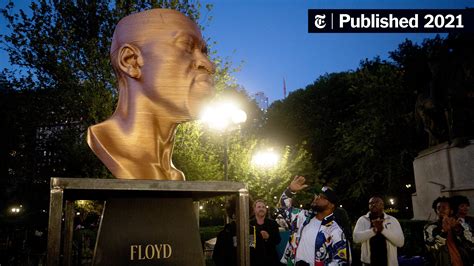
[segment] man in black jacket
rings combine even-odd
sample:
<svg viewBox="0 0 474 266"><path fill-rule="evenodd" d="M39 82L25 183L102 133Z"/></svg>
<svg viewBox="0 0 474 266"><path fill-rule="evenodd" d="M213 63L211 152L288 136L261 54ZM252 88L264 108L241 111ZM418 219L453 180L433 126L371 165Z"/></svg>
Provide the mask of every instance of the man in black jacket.
<svg viewBox="0 0 474 266"><path fill-rule="evenodd" d="M249 233L251 238L250 256L251 266L269 266L280 265L276 247L281 240L278 228L278 224L273 220L266 218L267 210L267 206L263 200L260 199L255 201L253 206L255 217L250 222L250 226Z"/></svg>

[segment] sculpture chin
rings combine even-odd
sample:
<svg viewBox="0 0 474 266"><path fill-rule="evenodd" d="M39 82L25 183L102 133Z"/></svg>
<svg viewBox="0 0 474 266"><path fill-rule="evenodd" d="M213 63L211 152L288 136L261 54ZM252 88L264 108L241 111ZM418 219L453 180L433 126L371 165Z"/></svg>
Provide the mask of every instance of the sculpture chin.
<svg viewBox="0 0 474 266"><path fill-rule="evenodd" d="M190 98L188 109L189 109L189 113L190 119L187 121L191 120L194 120L199 119L206 106L208 106L211 100L214 95L213 93L209 93L209 94L202 95L198 98L199 97L195 97L191 100Z"/></svg>

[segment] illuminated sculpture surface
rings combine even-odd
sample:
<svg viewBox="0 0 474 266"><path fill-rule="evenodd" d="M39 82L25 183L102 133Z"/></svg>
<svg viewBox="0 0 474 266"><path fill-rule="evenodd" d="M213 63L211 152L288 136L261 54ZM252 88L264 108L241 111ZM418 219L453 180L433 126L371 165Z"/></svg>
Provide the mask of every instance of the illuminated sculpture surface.
<svg viewBox="0 0 474 266"><path fill-rule="evenodd" d="M119 95L117 107L113 115L104 122L89 127L87 141L91 149L113 174L116 178L127 179L184 180L184 174L173 166L171 159L172 155L176 128L179 123L185 122L196 118L202 106L213 94L213 75L215 68L208 58L206 45L197 24L178 11L166 9L152 9L125 17L117 24L113 37L110 53L112 64L118 79Z"/></svg>

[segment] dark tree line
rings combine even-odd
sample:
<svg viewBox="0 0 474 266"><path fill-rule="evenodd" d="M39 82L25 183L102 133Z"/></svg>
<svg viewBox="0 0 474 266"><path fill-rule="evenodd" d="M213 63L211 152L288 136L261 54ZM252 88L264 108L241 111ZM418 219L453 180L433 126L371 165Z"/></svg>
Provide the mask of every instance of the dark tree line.
<svg viewBox="0 0 474 266"><path fill-rule="evenodd" d="M3 69L0 74L0 98L2 138L0 138L0 166L1 208L8 201L15 201L29 195L32 183L42 187L43 206L48 194L49 178L54 176L69 177L112 177L88 147L85 140L87 127L102 121L112 114L116 102L115 79L109 58L110 43L114 28L119 19L131 13L156 7L176 9L199 22L201 6L198 1L175 1L157 0L124 1L126 0L67 1L39 0L31 3L29 12L15 10L13 1L9 1L5 6L0 6L0 13L6 20L9 33L0 36L0 48L8 53L10 62L14 67L10 69Z"/></svg>
<svg viewBox="0 0 474 266"><path fill-rule="evenodd" d="M445 142L452 145L465 145L467 139L474 137L474 37L471 33L440 38L427 39L420 46L408 40L401 44L397 50L390 53L390 60L382 60L378 58L362 61L358 69L346 72L328 74L317 79L314 83L292 93L286 99L272 103L268 113L268 120L264 132L278 141L288 144L303 143L313 156L313 163L319 174L312 176L313 182L325 183L335 187L344 199L344 205L350 210L365 210L365 204L361 204L373 193L397 197L398 201L397 206L402 212L408 207L407 216L411 208L411 195L414 191L413 161L420 150ZM411 184L410 189L405 186Z"/></svg>
<svg viewBox="0 0 474 266"><path fill-rule="evenodd" d="M235 133L230 139L232 148L230 173L237 180L242 180L257 190L269 185L264 183L271 179L276 192L296 169L303 169L315 185L328 184L335 187L343 196L348 209L361 208L357 200L364 199L373 192L399 196L407 207L413 188L407 189L405 184L413 184L412 162L420 150L447 141L455 145L463 145L466 139L473 136L474 39L472 35L451 35L446 38L434 38L417 45L407 40L391 53L389 61L376 59L362 61L357 70L330 74L318 78L313 84L292 93L285 100L274 102L264 119L254 110L241 134ZM9 54L11 63L20 68L4 69L0 74L0 97L2 138L0 138L0 178L2 202L28 193L32 190L24 184L38 184L44 187L46 194L50 176L85 177L111 177L109 173L87 147L85 133L88 126L104 120L113 112L116 100L115 79L108 57L110 40L114 26L120 18L133 12L154 7L165 7L179 10L202 24L199 1L126 1L122 0L74 1L56 1L40 0L31 4L31 14L14 11L12 2L0 9L0 13L7 19L10 33L0 37L0 46ZM175 162L188 172L190 180L221 178L222 164L222 144L202 134L202 130L195 126L186 126L177 136L185 150L176 153ZM259 146L258 135L278 140L285 155L285 164L268 180L249 165L250 150ZM232 82L230 62L217 58L217 88L221 91ZM201 149L208 149L204 157ZM273 194L259 196L272 198ZM267 123L260 129L265 118Z"/></svg>
<svg viewBox="0 0 474 266"><path fill-rule="evenodd" d="M14 68L1 70L0 79L0 106L4 111L1 116L1 126L8 138L1 138L0 188L8 193L1 193L0 205L8 200L12 202L27 198L23 192L31 189L32 183L42 187L43 206L47 206L47 199L50 177L74 177L107 178L112 176L86 145L86 131L88 126L99 123L110 116L116 104L115 77L109 61L109 47L114 28L119 19L131 13L156 7L177 9L202 25L209 21L200 17L202 9L198 1L127 1L123 0L73 1L50 1L44 0L31 3L31 13L16 12L12 2L0 9L0 13L7 19L11 33L0 37L0 48L6 51ZM244 125L228 134L229 160L228 172L230 180L245 182L261 197L272 199L274 195L279 194L279 178L287 180L290 176L286 169L306 164L303 168L310 169L309 158L304 150L293 147L282 147L283 158L279 169L268 179L268 173L251 170L252 153L261 145L257 133L262 124L263 114L254 101L250 99L243 89L238 87L231 75L234 70L231 62L212 53L216 65L215 86L219 96L234 98L247 113L248 119ZM218 133L208 133L204 127L195 123L187 123L178 128L173 159L176 166L185 172L187 180L223 180L223 135ZM270 180L276 184L272 190L259 189ZM205 6L209 12L211 6Z"/></svg>

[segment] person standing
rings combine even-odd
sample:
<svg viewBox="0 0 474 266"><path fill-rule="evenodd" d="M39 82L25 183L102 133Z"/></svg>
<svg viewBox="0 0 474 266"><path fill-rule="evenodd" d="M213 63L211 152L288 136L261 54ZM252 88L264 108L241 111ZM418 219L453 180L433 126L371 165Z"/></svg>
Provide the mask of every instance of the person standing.
<svg viewBox="0 0 474 266"><path fill-rule="evenodd" d="M460 195L456 195L450 198L453 203L453 211L454 215L461 224L464 224L469 227L469 230L473 231L474 229L474 217L468 215L470 208L470 204L469 199L465 196Z"/></svg>
<svg viewBox="0 0 474 266"><path fill-rule="evenodd" d="M397 247L402 247L404 244L404 236L400 224L396 218L385 213L383 200L379 197L376 196L369 199L369 212L365 215L361 216L356 223L353 233L353 239L355 243L362 243L361 250L361 261L363 265L390 266L398 265L397 252Z"/></svg>
<svg viewBox="0 0 474 266"><path fill-rule="evenodd" d="M267 208L265 202L259 198L253 204L255 217L250 222L250 235L254 237L253 241L254 245L250 250L250 261L252 266L270 266L279 265L276 247L281 240L277 223L273 220L267 218Z"/></svg>
<svg viewBox="0 0 474 266"><path fill-rule="evenodd" d="M284 192L280 198L281 210L290 226L290 237L281 262L291 266L298 266L343 265L347 265L348 261L347 256L348 252L347 242L343 231L334 219L333 212L337 203L337 197L334 191L330 188L324 187L320 193L315 196L311 204L311 210L298 209L292 206L292 196L298 192L308 187L303 176L295 176L289 186Z"/></svg>
<svg viewBox="0 0 474 266"><path fill-rule="evenodd" d="M472 241L472 235L469 230L461 226L453 215L452 203L450 199L445 197L439 197L433 202L432 206L438 216L438 220L430 223L424 226L424 239L425 245L430 255L431 265L440 266L461 266L472 265L469 252L464 246L468 241ZM462 231L456 231L460 229Z"/></svg>
<svg viewBox="0 0 474 266"><path fill-rule="evenodd" d="M467 250L470 257L470 261L474 263L474 217L468 215L470 208L470 204L469 200L466 196L460 195L456 195L450 198L453 203L453 211L454 215L457 220L458 224L455 228L455 232L458 234L463 234L464 243L462 243L463 247Z"/></svg>

